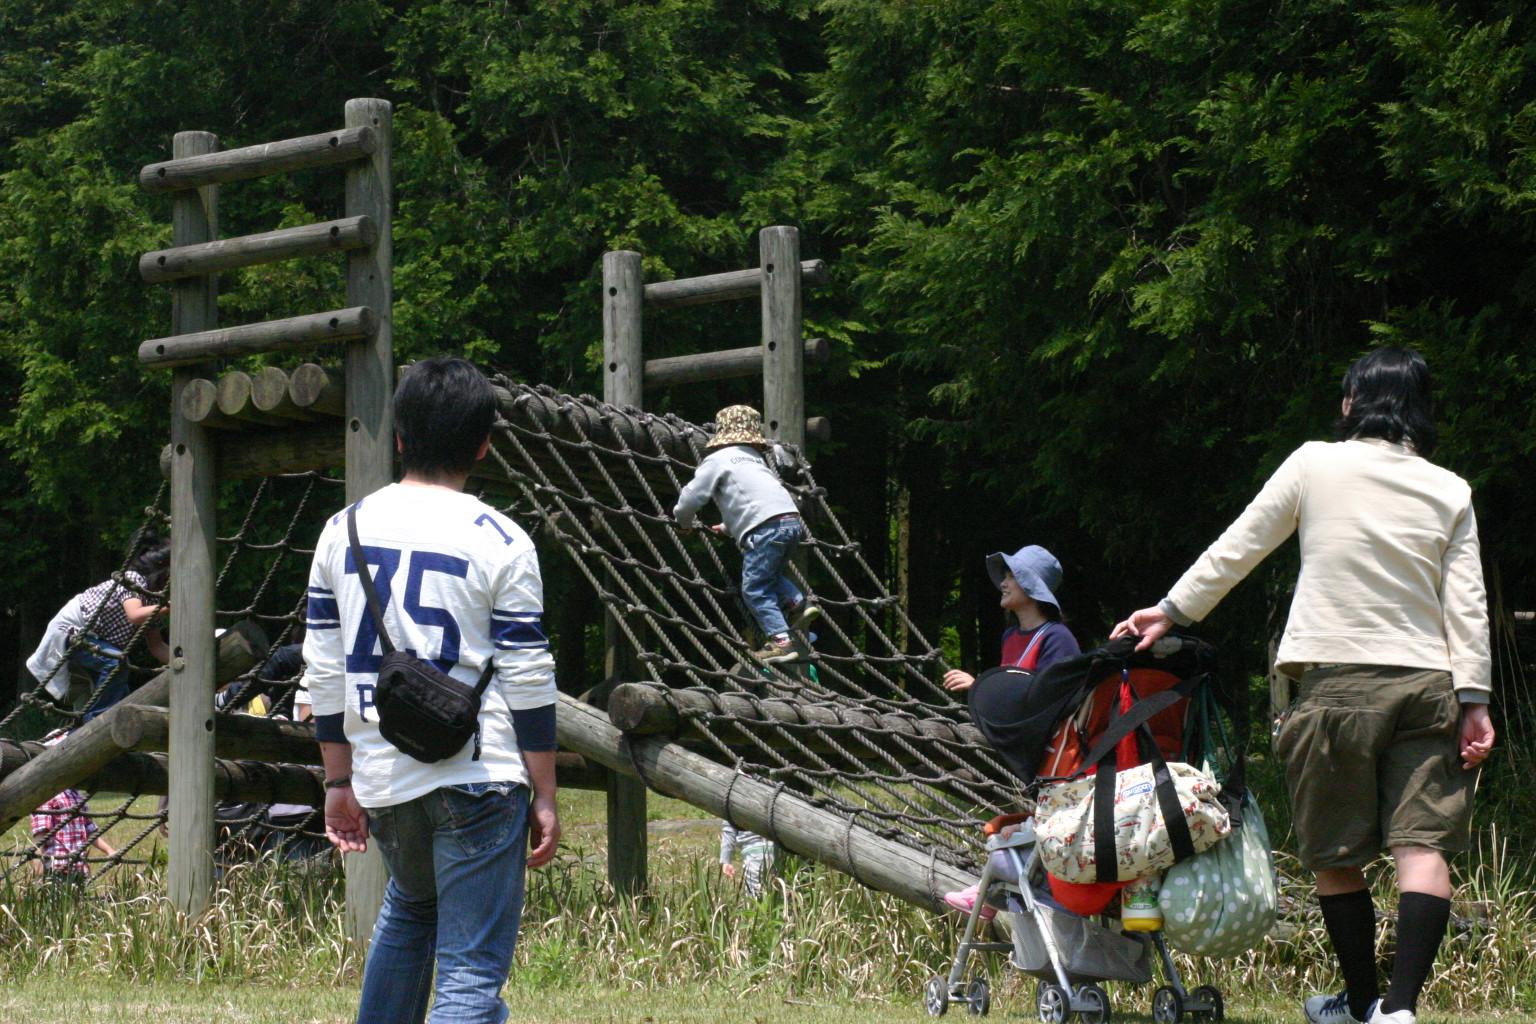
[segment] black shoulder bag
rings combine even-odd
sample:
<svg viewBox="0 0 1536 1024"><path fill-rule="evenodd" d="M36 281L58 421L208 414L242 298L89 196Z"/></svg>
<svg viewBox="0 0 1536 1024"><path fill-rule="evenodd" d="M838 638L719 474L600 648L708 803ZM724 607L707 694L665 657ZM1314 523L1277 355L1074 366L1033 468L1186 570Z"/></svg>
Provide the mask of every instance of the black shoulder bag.
<svg viewBox="0 0 1536 1024"><path fill-rule="evenodd" d="M477 731L481 699L495 670L493 660L489 660L476 686L471 687L455 679L410 652L396 650L386 633L383 610L358 537L354 505L347 511L350 548L383 652L374 699L382 736L397 749L422 762L434 763L456 755Z"/></svg>

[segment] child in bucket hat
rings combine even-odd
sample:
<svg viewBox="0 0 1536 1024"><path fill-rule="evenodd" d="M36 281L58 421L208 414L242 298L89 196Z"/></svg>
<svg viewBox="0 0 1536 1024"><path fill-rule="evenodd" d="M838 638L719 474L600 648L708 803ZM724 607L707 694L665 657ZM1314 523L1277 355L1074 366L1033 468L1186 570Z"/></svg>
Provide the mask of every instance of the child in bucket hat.
<svg viewBox="0 0 1536 1024"><path fill-rule="evenodd" d="M700 462L691 481L683 488L673 512L679 528L692 529L697 511L713 500L720 512L723 523L710 529L730 536L743 550L741 592L765 636L765 644L752 654L767 664L796 661L800 655L790 636L790 628L803 628L821 612L785 575L785 566L806 534L797 506L763 455L772 444L762 433L760 413L748 405L724 407L716 416L716 432L706 446L710 453Z"/></svg>
<svg viewBox="0 0 1536 1024"><path fill-rule="evenodd" d="M1079 654L1081 649L1073 633L1061 622L1060 604L1054 593L1062 581L1061 563L1046 549L1037 545L1028 545L1011 554L997 552L987 556L986 565L989 576L1001 592L1000 607L1012 613L1017 621L1003 632L1001 665L1037 672L1054 663ZM944 894L945 904L968 914L978 896L978 886ZM973 674L954 668L945 674L943 684L948 691L959 692L969 690L976 680ZM993 853L995 870L1006 880L1012 872L1012 863L999 851ZM994 913L990 907L983 909L983 919L990 919Z"/></svg>

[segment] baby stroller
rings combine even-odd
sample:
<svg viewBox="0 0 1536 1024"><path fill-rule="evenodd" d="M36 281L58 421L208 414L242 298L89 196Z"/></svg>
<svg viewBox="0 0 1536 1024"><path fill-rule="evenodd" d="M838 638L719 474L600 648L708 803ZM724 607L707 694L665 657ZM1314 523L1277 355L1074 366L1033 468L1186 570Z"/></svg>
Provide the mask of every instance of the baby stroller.
<svg viewBox="0 0 1536 1024"><path fill-rule="evenodd" d="M1038 979L1035 1002L1039 1021L1062 1024L1074 1013L1086 1024L1104 1024L1111 1019L1110 997L1099 981L1151 982L1154 949L1166 983L1153 994L1153 1018L1161 1024L1178 1024L1186 1019L1222 1021L1225 1011L1220 991L1206 984L1189 991L1184 985L1161 932L1122 932L1113 918L1080 916L1061 907L1048 892L1029 814L999 816L986 824L988 860L948 976L934 975L925 988L925 1007L932 1016L943 1015L951 1002L963 1003L972 1015L985 1016L990 1010L990 988L984 976L965 981L971 953L1008 953L1011 966ZM1117 643L1051 667L1024 686L982 687L983 694L1005 692L1014 699L1005 709L972 703L973 720L1015 772L1032 784L1042 763L1062 764L1064 735L1076 728L1076 742L1086 749L1094 735L1083 731L1103 727L1092 713L1102 683L1115 681L1130 667L1154 667L1167 678L1161 686L1186 691L1209 681L1214 652L1206 643L1174 636L1159 642L1148 654L1135 654L1132 643ZM997 914L1010 941L983 942L977 938L987 903L1010 908ZM1175 727L1182 743L1182 715L1187 698L1161 714L1165 733ZM997 878L992 855L1000 850L1011 864L1017 884ZM1029 694L1027 705L1017 698Z"/></svg>

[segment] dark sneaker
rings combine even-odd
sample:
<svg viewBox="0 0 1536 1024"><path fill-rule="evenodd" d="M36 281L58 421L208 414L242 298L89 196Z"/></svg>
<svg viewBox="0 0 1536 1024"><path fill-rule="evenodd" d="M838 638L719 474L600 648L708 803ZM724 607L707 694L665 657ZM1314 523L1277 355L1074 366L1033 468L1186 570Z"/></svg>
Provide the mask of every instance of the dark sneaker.
<svg viewBox="0 0 1536 1024"><path fill-rule="evenodd" d="M822 608L809 599L805 599L788 611L790 629L803 630L822 615Z"/></svg>
<svg viewBox="0 0 1536 1024"><path fill-rule="evenodd" d="M1304 1010L1309 1024L1364 1024L1351 1014L1347 992L1342 992L1336 995L1319 995L1308 998L1304 1004Z"/></svg>
<svg viewBox="0 0 1536 1024"><path fill-rule="evenodd" d="M753 652L753 657L765 664L771 664L792 662L798 660L800 655L792 640L787 637L781 640L770 639L761 647Z"/></svg>

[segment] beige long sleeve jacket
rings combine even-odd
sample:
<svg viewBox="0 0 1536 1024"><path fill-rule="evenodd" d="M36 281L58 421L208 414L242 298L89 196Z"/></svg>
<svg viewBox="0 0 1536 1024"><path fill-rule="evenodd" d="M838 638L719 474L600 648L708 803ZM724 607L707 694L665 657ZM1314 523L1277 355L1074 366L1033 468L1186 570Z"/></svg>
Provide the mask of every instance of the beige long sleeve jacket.
<svg viewBox="0 0 1536 1024"><path fill-rule="evenodd" d="M1487 702L1492 686L1487 604L1470 486L1456 474L1430 463L1409 448L1376 439L1307 443L1289 456L1246 509L1177 582L1162 607L1178 621L1201 621L1259 562L1295 532L1299 533L1302 566L1276 662L1280 672L1296 677L1311 663L1386 665L1449 670L1461 702Z"/></svg>

